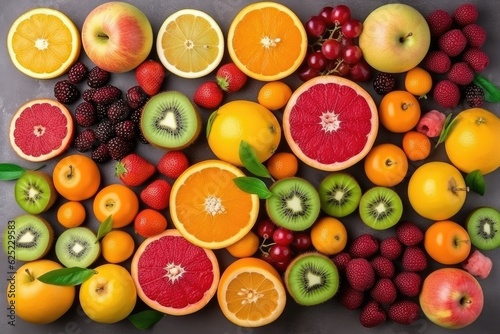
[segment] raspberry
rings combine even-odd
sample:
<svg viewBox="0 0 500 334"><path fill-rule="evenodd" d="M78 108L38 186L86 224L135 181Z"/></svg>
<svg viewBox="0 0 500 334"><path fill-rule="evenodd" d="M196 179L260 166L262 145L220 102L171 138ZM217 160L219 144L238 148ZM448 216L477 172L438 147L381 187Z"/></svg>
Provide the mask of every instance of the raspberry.
<svg viewBox="0 0 500 334"><path fill-rule="evenodd" d="M439 38L438 43L440 50L444 51L448 56L453 57L457 56L464 50L467 45L467 40L465 36L460 29L452 29L445 33Z"/></svg>
<svg viewBox="0 0 500 334"><path fill-rule="evenodd" d="M436 102L443 108L454 108L459 104L460 100L460 90L458 85L447 79L442 80L437 82L434 87L433 97Z"/></svg>
<svg viewBox="0 0 500 334"><path fill-rule="evenodd" d="M331 258L334 263L339 271L342 272L344 272L348 263L352 258L351 255L347 252L346 251L342 251L342 252L336 254Z"/></svg>
<svg viewBox="0 0 500 334"><path fill-rule="evenodd" d="M391 278L394 276L395 272L395 267L392 261L387 258L383 256L379 255L372 259L370 263L374 269L375 273L381 278Z"/></svg>
<svg viewBox="0 0 500 334"><path fill-rule="evenodd" d="M111 104L107 110L107 115L109 119L113 122L118 122L126 120L130 115L130 109L128 106L127 102L123 99L119 99L117 100Z"/></svg>
<svg viewBox="0 0 500 334"><path fill-rule="evenodd" d="M131 120L126 120L116 123L114 128L116 136L124 138L128 140L135 140L137 129L136 124Z"/></svg>
<svg viewBox="0 0 500 334"><path fill-rule="evenodd" d="M363 308L360 314L360 322L363 327L370 328L375 327L382 324L386 321L387 317L386 313L381 307L379 303L375 301L369 301Z"/></svg>
<svg viewBox="0 0 500 334"><path fill-rule="evenodd" d="M393 303L396 299L397 295L397 290L394 284L391 279L387 278L381 278L376 281L374 285L370 291L370 295L373 299L381 304L389 305Z"/></svg>
<svg viewBox="0 0 500 334"><path fill-rule="evenodd" d="M148 95L144 92L140 86L133 86L127 90L126 96L125 98L129 107L133 110L137 109L143 106L147 100L148 99Z"/></svg>
<svg viewBox="0 0 500 334"><path fill-rule="evenodd" d="M75 120L78 125L84 127L88 127L94 125L96 121L96 111L94 106L91 102L84 101L77 105L77 106L75 110Z"/></svg>
<svg viewBox="0 0 500 334"><path fill-rule="evenodd" d="M417 245L424 240L424 234L422 230L414 223L409 221L405 221L397 225L396 230L396 235L399 241L403 244L407 246L413 246Z"/></svg>
<svg viewBox="0 0 500 334"><path fill-rule="evenodd" d="M482 46L486 40L487 36L487 34L485 28L475 23L472 23L462 28L462 31L465 37L466 37L467 43L469 47L474 47L478 48Z"/></svg>
<svg viewBox="0 0 500 334"><path fill-rule="evenodd" d="M484 279L488 277L491 271L493 264L491 259L483 254L477 250L474 250L469 256L462 264L462 268L468 271L472 275Z"/></svg>
<svg viewBox="0 0 500 334"><path fill-rule="evenodd" d="M97 88L102 87L108 83L110 79L110 73L107 71L102 69L97 66L96 66L90 70L88 74L87 83L88 86L93 88Z"/></svg>
<svg viewBox="0 0 500 334"><path fill-rule="evenodd" d="M452 25L453 21L452 16L446 11L442 9L437 9L430 13L426 18L432 37L439 37L450 29Z"/></svg>
<svg viewBox="0 0 500 334"><path fill-rule="evenodd" d="M108 119L104 119L96 126L95 131L96 136L99 141L103 143L107 143L111 138L115 137L114 127L112 122Z"/></svg>
<svg viewBox="0 0 500 334"><path fill-rule="evenodd" d="M427 267L427 260L426 255L420 247L416 246L409 246L404 250L401 263L404 270L406 271L419 272L425 270Z"/></svg>
<svg viewBox="0 0 500 334"><path fill-rule="evenodd" d="M389 237L383 240L380 244L380 254L384 257L390 260L395 260L399 258L401 256L403 249L401 242L394 236L395 237Z"/></svg>
<svg viewBox="0 0 500 334"><path fill-rule="evenodd" d="M133 144L131 141L121 137L114 137L110 139L106 145L108 149L110 156L113 160L120 160L128 154L132 152L133 148Z"/></svg>
<svg viewBox="0 0 500 334"><path fill-rule="evenodd" d="M373 268L368 260L361 258L357 258L350 260L346 267L346 278L351 287L359 291L365 291L370 289L373 285L375 281L375 274Z"/></svg>
<svg viewBox="0 0 500 334"><path fill-rule="evenodd" d="M416 127L417 131L425 134L431 138L439 136L442 130L446 116L445 114L437 110L431 110L424 114L420 119Z"/></svg>
<svg viewBox="0 0 500 334"><path fill-rule="evenodd" d="M63 80L56 83L54 87L54 97L60 102L64 104L72 104L80 97L80 93L76 86L68 80Z"/></svg>
<svg viewBox="0 0 500 334"><path fill-rule="evenodd" d="M358 291L349 286L348 286L342 290L340 294L340 300L339 300L342 306L349 310L353 310L357 309L362 305L364 298L364 292Z"/></svg>
<svg viewBox="0 0 500 334"><path fill-rule="evenodd" d="M409 325L415 321L419 318L419 312L420 308L418 304L412 301L408 300L402 300L390 305L388 311L388 315L389 319L397 323L405 325Z"/></svg>
<svg viewBox="0 0 500 334"><path fill-rule="evenodd" d="M395 89L394 88L396 83L395 80L395 76L391 74L382 72L379 72L375 78L373 82L373 87L376 93L380 95L384 95Z"/></svg>
<svg viewBox="0 0 500 334"><path fill-rule="evenodd" d="M443 51L439 50L429 51L425 57L422 62L422 67L431 72L439 74L442 74L447 72L451 66L451 60L449 56Z"/></svg>
<svg viewBox="0 0 500 334"><path fill-rule="evenodd" d="M72 83L74 84L79 83L86 79L88 74L88 70L86 66L82 62L78 62L71 66L71 67L68 72L68 80Z"/></svg>
<svg viewBox="0 0 500 334"><path fill-rule="evenodd" d="M354 258L368 258L375 254L379 249L379 243L377 239L373 235L369 234L362 234L354 239L351 244L349 250L350 255Z"/></svg>
<svg viewBox="0 0 500 334"><path fill-rule="evenodd" d="M103 163L109 161L110 159L109 151L106 145L107 144L102 143L92 150L91 155L91 159L98 163Z"/></svg>
<svg viewBox="0 0 500 334"><path fill-rule="evenodd" d="M487 54L480 49L478 48L468 48L464 53L462 57L463 61L467 62L472 69L476 72L480 72L487 68L489 64L489 58Z"/></svg>
<svg viewBox="0 0 500 334"><path fill-rule="evenodd" d="M418 273L406 271L402 271L396 275L394 279L394 283L399 292L403 295L409 297L415 297L419 295L421 289L422 279Z"/></svg>
<svg viewBox="0 0 500 334"><path fill-rule="evenodd" d="M160 159L157 166L159 172L168 177L174 179L180 176L189 166L189 162L187 157L183 151L177 150L172 150L165 153Z"/></svg>
<svg viewBox="0 0 500 334"><path fill-rule="evenodd" d="M83 100L89 102L93 102L93 97L96 91L96 89L94 88L88 88L83 91L82 96Z"/></svg>
<svg viewBox="0 0 500 334"><path fill-rule="evenodd" d="M474 72L470 66L466 62L462 61L461 62L457 62L453 64L447 74L447 79L459 85L465 86L471 83L474 79Z"/></svg>
<svg viewBox="0 0 500 334"><path fill-rule="evenodd" d="M114 86L110 85L108 85L101 87L97 88L93 96L93 102L99 104L108 104L108 105L112 103L120 98L122 93L120 89Z"/></svg>
<svg viewBox="0 0 500 334"><path fill-rule="evenodd" d="M88 151L93 148L97 141L97 138L93 129L84 129L83 131L76 136L74 140L73 145L77 151L81 152L85 152Z"/></svg>
<svg viewBox="0 0 500 334"><path fill-rule="evenodd" d="M479 15L477 8L474 4L468 3L458 6L454 11L452 16L455 23L460 26L466 26L466 25L474 23L477 19Z"/></svg>
<svg viewBox="0 0 500 334"><path fill-rule="evenodd" d="M474 84L471 84L466 87L464 92L466 101L469 107L473 108L477 108L482 107L483 103L485 99L485 95L484 90L480 87Z"/></svg>

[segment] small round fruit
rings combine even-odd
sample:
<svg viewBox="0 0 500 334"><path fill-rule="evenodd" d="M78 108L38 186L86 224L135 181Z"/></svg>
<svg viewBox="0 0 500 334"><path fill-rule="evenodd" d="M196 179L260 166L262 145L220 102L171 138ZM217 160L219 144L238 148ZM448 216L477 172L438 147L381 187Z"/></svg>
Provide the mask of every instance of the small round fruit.
<svg viewBox="0 0 500 334"><path fill-rule="evenodd" d="M58 161L55 166L53 172L53 179L54 185L59 194L71 201L81 201L89 198L96 194L101 182L101 175L98 165L90 158L81 154L74 154L65 157Z"/></svg>
<svg viewBox="0 0 500 334"><path fill-rule="evenodd" d="M296 176L298 169L298 160L296 156L292 153L286 152L279 152L272 155L267 162L267 168L271 176L277 180L289 177Z"/></svg>
<svg viewBox="0 0 500 334"><path fill-rule="evenodd" d="M449 220L435 222L429 226L424 235L424 246L428 255L441 264L449 265L458 264L464 261L469 255L471 248L471 242L467 230L457 223Z"/></svg>
<svg viewBox="0 0 500 334"><path fill-rule="evenodd" d="M102 254L105 260L110 263L120 263L125 261L131 257L134 252L135 248L135 243L132 235L127 232L123 230L112 230L104 236L101 242L101 246Z"/></svg>
<svg viewBox="0 0 500 334"><path fill-rule="evenodd" d="M420 105L416 97L407 91L398 90L392 91L386 94L382 99L379 106L379 115L381 124L388 130L395 133L403 133L412 130L417 124L421 115Z"/></svg>
<svg viewBox="0 0 500 334"><path fill-rule="evenodd" d="M102 223L107 217L112 216L113 226L115 228L120 228L132 223L139 209L139 199L133 190L126 186L121 184L110 184L99 191L94 198L93 205L93 212L98 221Z"/></svg>
<svg viewBox="0 0 500 334"><path fill-rule="evenodd" d="M234 257L239 258L248 257L254 255L257 251L259 247L259 238L257 234L253 231L249 231L244 237L235 243L231 245L226 247L226 250Z"/></svg>
<svg viewBox="0 0 500 334"><path fill-rule="evenodd" d="M67 228L71 228L79 226L85 221L86 215L86 211L84 206L81 202L75 201L69 201L64 203L58 208L57 213L57 221L63 226Z"/></svg>
<svg viewBox="0 0 500 334"><path fill-rule="evenodd" d="M274 111L282 108L286 105L292 94L292 90L286 83L279 81L275 81L264 84L259 90L257 99L260 104L270 110Z"/></svg>
<svg viewBox="0 0 500 334"><path fill-rule="evenodd" d="M274 231L272 235L272 238L275 243L280 245L287 246L288 246L293 242L294 238L294 232L290 230L283 227L277 227Z"/></svg>
<svg viewBox="0 0 500 334"><path fill-rule="evenodd" d="M333 255L339 253L345 248L348 238L346 229L343 223L339 220L335 218L326 216L326 217L321 218L312 226L311 235L312 244L317 251L326 255Z"/></svg>
<svg viewBox="0 0 500 334"><path fill-rule="evenodd" d="M408 160L406 155L402 149L394 144L388 143L384 143L373 147L366 157L364 163L364 168L366 175L373 184L380 186L391 187L401 183L407 174L408 170Z"/></svg>
<svg viewBox="0 0 500 334"><path fill-rule="evenodd" d="M426 159L430 154L432 146L429 137L423 133L416 131L412 130L404 134L402 141L402 145L403 149L409 160L414 161L420 161Z"/></svg>
<svg viewBox="0 0 500 334"><path fill-rule="evenodd" d="M406 73L405 78L404 85L405 83L405 89L412 94L421 98L425 98L426 94L432 89L432 85L433 83L432 78L429 72L424 69L420 67L415 67Z"/></svg>
<svg viewBox="0 0 500 334"><path fill-rule="evenodd" d="M143 237L149 237L154 236L164 231L167 227L167 220L165 216L160 212L151 208L147 208L142 210L135 216L134 221L134 228L137 234L141 235Z"/></svg>
<svg viewBox="0 0 500 334"><path fill-rule="evenodd" d="M274 232L277 227L270 219L264 219L257 223L257 233L261 238L266 239L270 238L272 237Z"/></svg>
<svg viewBox="0 0 500 334"><path fill-rule="evenodd" d="M297 251L306 251L310 250L312 246L312 242L310 234L307 232L302 231L298 232L294 232L294 239L291 244L293 248Z"/></svg>

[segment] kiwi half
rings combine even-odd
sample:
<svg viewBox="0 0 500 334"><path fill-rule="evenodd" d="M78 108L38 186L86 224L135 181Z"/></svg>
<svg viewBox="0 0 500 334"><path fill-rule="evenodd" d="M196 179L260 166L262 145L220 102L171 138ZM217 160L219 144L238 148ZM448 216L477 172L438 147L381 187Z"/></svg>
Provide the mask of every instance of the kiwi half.
<svg viewBox="0 0 500 334"><path fill-rule="evenodd" d="M31 261L39 259L46 255L53 243L53 229L49 222L41 217L29 214L25 214L17 217L9 222L7 227L4 232L3 237L3 248L7 255L14 255L15 259L22 261Z"/></svg>
<svg viewBox="0 0 500 334"><path fill-rule="evenodd" d="M490 207L481 207L472 211L466 221L466 227L472 243L476 248L483 250L492 250L500 247L500 213L497 209Z"/></svg>
<svg viewBox="0 0 500 334"><path fill-rule="evenodd" d="M56 256L61 263L66 267L79 267L86 268L96 261L100 254L100 243L96 241L96 234L88 228L84 227L76 227L65 230L57 239L55 247Z"/></svg>
<svg viewBox="0 0 500 334"><path fill-rule="evenodd" d="M289 293L298 304L309 306L320 304L334 297L338 290L339 286L339 275L336 265L326 256L319 253L303 253L295 258L289 265L284 275L285 285Z"/></svg>
<svg viewBox="0 0 500 334"><path fill-rule="evenodd" d="M14 186L15 200L22 209L31 214L38 214L47 211L55 202L57 195L51 176L44 172L40 171L25 171L16 181Z"/></svg>
<svg viewBox="0 0 500 334"><path fill-rule="evenodd" d="M376 230L382 230L387 229L397 224L401 218L403 211L403 204L399 195L393 190L386 187L379 186L370 189L363 194L360 201L359 208L360 217L365 224Z"/></svg>
<svg viewBox="0 0 500 334"><path fill-rule="evenodd" d="M281 226L293 231L301 231L310 227L318 217L320 210L320 200L318 192L314 186L308 181L300 177L289 177L277 181L269 188L273 195L266 200L266 210L270 219L277 225Z"/></svg>
<svg viewBox="0 0 500 334"><path fill-rule="evenodd" d="M354 212L358 207L362 194L361 187L355 178L348 174L343 172L335 172L327 175L321 182L318 188L321 204L321 209L327 214L334 217L344 217Z"/></svg>
<svg viewBox="0 0 500 334"><path fill-rule="evenodd" d="M181 149L187 147L196 140L201 130L201 118L198 111L187 97L182 93L175 91L166 91L157 94L148 100L146 104L143 108L140 124L141 130L146 140L153 145L167 149Z"/></svg>

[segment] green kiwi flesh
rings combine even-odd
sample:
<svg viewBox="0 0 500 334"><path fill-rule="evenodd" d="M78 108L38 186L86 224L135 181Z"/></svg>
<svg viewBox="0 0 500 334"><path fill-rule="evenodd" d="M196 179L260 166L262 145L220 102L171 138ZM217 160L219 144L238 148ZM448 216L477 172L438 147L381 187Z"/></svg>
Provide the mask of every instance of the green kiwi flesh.
<svg viewBox="0 0 500 334"><path fill-rule="evenodd" d="M25 171L16 181L14 187L15 199L19 206L28 213L33 214L38 214L47 211L55 202L57 195L51 176L44 172L38 171Z"/></svg>
<svg viewBox="0 0 500 334"><path fill-rule="evenodd" d="M358 207L362 195L362 191L360 186L356 179L347 173L340 172L336 172L327 175L321 182L318 188L321 204L321 209L328 215L339 218L344 217L354 212Z"/></svg>
<svg viewBox="0 0 500 334"><path fill-rule="evenodd" d="M3 236L3 248L7 255L12 255L16 260L23 261L31 261L39 259L46 255L53 243L53 229L49 222L42 218L35 215L27 214L23 214L8 222L7 228L5 230Z"/></svg>
<svg viewBox="0 0 500 334"><path fill-rule="evenodd" d="M403 204L399 195L392 189L385 187L378 186L370 189L363 194L360 201L359 208L360 217L365 224L376 230L385 230L397 224L401 218L403 211Z"/></svg>
<svg viewBox="0 0 500 334"><path fill-rule="evenodd" d="M483 250L492 250L500 247L500 213L497 209L490 207L481 207L472 211L472 212L468 217L466 223L466 227L472 243L476 248Z"/></svg>
<svg viewBox="0 0 500 334"><path fill-rule="evenodd" d="M66 267L79 267L86 268L92 264L100 256L100 243L96 241L96 236L93 231L85 227L76 227L65 230L57 239L55 247L56 256L61 263Z"/></svg>
<svg viewBox="0 0 500 334"><path fill-rule="evenodd" d="M167 149L180 149L188 146L195 141L201 130L201 118L197 110L188 98L182 93L175 91L166 91L157 94L148 100L143 109L140 123L141 131L148 142L155 146Z"/></svg>
<svg viewBox="0 0 500 334"><path fill-rule="evenodd" d="M327 256L317 253L303 253L294 259L287 268L284 275L285 285L289 293L298 304L309 306L320 304L334 297L338 290L339 286L339 275L336 265Z"/></svg>
<svg viewBox="0 0 500 334"><path fill-rule="evenodd" d="M281 226L293 231L303 231L310 227L318 217L320 210L320 200L318 192L314 186L308 181L300 177L289 177L277 181L269 188L273 195L266 200L266 210L270 219L277 225Z"/></svg>

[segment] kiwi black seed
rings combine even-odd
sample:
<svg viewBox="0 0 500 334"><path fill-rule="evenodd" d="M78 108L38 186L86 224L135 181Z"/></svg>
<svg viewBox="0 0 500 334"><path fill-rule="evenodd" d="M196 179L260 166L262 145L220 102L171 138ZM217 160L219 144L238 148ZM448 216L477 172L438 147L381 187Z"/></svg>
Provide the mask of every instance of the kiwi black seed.
<svg viewBox="0 0 500 334"><path fill-rule="evenodd" d="M31 261L39 259L46 255L53 243L53 229L49 222L43 218L35 215L27 214L23 214L8 222L8 224L3 235L3 248L7 255L11 255L20 261Z"/></svg>
<svg viewBox="0 0 500 334"><path fill-rule="evenodd" d="M54 204L57 197L57 193L54 186L53 181L50 175L41 171L27 171L20 176L16 181L14 187L15 199L19 206L28 213L33 214L39 214L46 211Z"/></svg>
<svg viewBox="0 0 500 334"><path fill-rule="evenodd" d="M284 275L285 285L289 293L298 304L309 306L320 304L334 297L338 290L339 286L339 273L333 261L323 254L311 252L298 255L289 265Z"/></svg>
<svg viewBox="0 0 500 334"><path fill-rule="evenodd" d="M327 175L321 182L318 188L321 204L321 209L328 215L339 218L344 217L354 212L358 207L362 195L362 191L360 185L354 177L344 172L335 172Z"/></svg>
<svg viewBox="0 0 500 334"><path fill-rule="evenodd" d="M403 204L399 195L393 190L386 187L379 186L370 189L363 194L360 201L359 208L360 217L365 224L376 230L382 230L387 229L397 224L401 218L403 211Z"/></svg>
<svg viewBox="0 0 500 334"><path fill-rule="evenodd" d="M496 209L492 207L488 207L480 207L472 211L466 221L466 227L472 243L476 248L483 250L492 250L500 247L500 212Z"/></svg>
<svg viewBox="0 0 500 334"><path fill-rule="evenodd" d="M76 227L65 230L57 239L55 247L56 256L63 265L67 267L79 267L86 268L92 264L100 256L100 243L96 241L96 235L93 231L86 227Z"/></svg>
<svg viewBox="0 0 500 334"><path fill-rule="evenodd" d="M304 178L298 177L289 177L277 181L269 188L273 195L266 200L266 210L270 219L277 225L281 226L293 231L301 231L310 227L318 217L320 210L320 200L318 192L312 184Z"/></svg>
<svg viewBox="0 0 500 334"><path fill-rule="evenodd" d="M141 130L146 140L153 145L159 147L167 149L181 149L187 147L196 140L201 130L201 118L198 111L187 97L182 93L175 91L166 91L157 94L148 100L146 104L143 108L140 124Z"/></svg>

